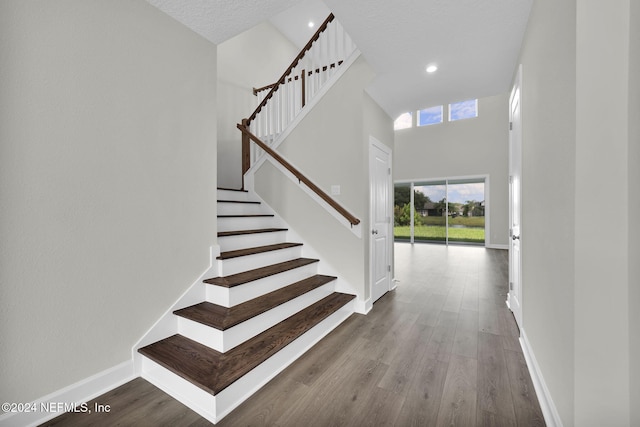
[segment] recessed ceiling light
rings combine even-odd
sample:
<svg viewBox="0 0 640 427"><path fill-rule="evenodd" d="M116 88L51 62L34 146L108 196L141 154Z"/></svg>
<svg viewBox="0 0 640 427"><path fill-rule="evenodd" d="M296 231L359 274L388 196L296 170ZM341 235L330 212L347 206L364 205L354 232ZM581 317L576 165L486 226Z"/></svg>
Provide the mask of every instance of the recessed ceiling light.
<svg viewBox="0 0 640 427"><path fill-rule="evenodd" d="M315 24L314 23L313 21L309 21L308 23L308 27L311 28L313 28Z"/></svg>
<svg viewBox="0 0 640 427"><path fill-rule="evenodd" d="M428 67L427 65L426 71L429 73L434 73L439 68L435 65L429 65Z"/></svg>

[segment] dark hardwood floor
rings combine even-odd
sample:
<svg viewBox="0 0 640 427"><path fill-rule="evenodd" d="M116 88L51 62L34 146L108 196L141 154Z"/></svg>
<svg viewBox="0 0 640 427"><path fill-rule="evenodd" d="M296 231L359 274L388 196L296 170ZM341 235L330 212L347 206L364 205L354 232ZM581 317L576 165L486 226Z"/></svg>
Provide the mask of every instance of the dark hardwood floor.
<svg viewBox="0 0 640 427"><path fill-rule="evenodd" d="M508 284L508 264L507 251L470 247L399 243L395 245L397 289L380 298L368 316L354 315L305 355L220 422L219 426L542 426L544 422L518 340L518 330L505 302ZM45 424L51 426L204 426L210 424L198 415L142 379L137 379L96 399L97 403L111 405L110 413L66 414Z"/></svg>

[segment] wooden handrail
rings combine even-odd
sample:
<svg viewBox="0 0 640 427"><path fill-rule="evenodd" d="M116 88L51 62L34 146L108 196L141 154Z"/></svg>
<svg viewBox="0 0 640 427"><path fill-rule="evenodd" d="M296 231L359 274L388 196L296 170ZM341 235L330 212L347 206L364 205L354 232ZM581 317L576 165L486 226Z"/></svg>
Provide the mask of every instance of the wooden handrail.
<svg viewBox="0 0 640 427"><path fill-rule="evenodd" d="M327 71L327 69L333 69L337 67L335 66L339 66L343 63L343 59L336 62L338 63L331 63L330 65L316 68L317 69L308 71L308 77L315 73L319 73L321 71ZM270 89L277 85L277 83L273 83L259 88L253 88L253 93L256 97L258 93L268 89ZM291 82L293 80L298 80L300 76L288 77L288 82ZM304 75L305 70L302 70Z"/></svg>
<svg viewBox="0 0 640 427"><path fill-rule="evenodd" d="M275 85L276 87L276 83L274 83L258 88L253 87L253 92L254 96L257 96L258 93L265 90L273 88Z"/></svg>
<svg viewBox="0 0 640 427"><path fill-rule="evenodd" d="M335 17L332 12L326 19L309 41L302 49L280 78L274 85L269 92L251 115L247 119L247 125L250 124L272 96L284 82L286 78L297 65L299 61L303 58L307 51L310 50L313 44L319 38L321 33L325 31L329 23L333 21Z"/></svg>
<svg viewBox="0 0 640 427"><path fill-rule="evenodd" d="M246 123L247 119L244 119L242 124L237 124L237 128L246 136L277 161L297 178L301 182L302 182L339 213L353 226L359 224L360 220L345 209L326 193L305 176L286 160L257 137L248 130Z"/></svg>

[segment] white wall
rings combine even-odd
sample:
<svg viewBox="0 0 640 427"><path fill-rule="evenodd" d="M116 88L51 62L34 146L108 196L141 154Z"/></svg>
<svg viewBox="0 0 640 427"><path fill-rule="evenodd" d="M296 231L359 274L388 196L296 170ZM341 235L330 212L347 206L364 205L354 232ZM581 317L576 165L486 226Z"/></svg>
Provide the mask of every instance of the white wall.
<svg viewBox="0 0 640 427"><path fill-rule="evenodd" d="M396 131L394 161L394 179L398 181L417 180L458 176L490 175L490 236L487 236L487 245L508 245L508 93L479 99L478 104L479 116L475 118L451 122L445 121L441 124L411 128ZM444 107L445 117L447 113L447 106Z"/></svg>
<svg viewBox="0 0 640 427"><path fill-rule="evenodd" d="M235 125L249 116L257 106L258 98L252 94L252 88L258 88L276 82L300 51L270 23L265 22L225 42L218 45L218 102L219 106L218 125L218 186L226 188L242 188L241 159L241 134Z"/></svg>
<svg viewBox="0 0 640 427"><path fill-rule="evenodd" d="M523 66L523 207L522 230L523 276L523 326L563 426L596 426L607 425L626 426L638 424L638 312L640 308L637 286L638 227L633 220L638 211L638 98L638 10L629 0L615 2L538 0L534 4L521 55ZM615 208L603 211L594 208L594 203L603 200L614 202Z"/></svg>
<svg viewBox="0 0 640 427"><path fill-rule="evenodd" d="M131 349L138 339L209 265L209 247L216 243L215 202L216 172L216 47L143 1L7 0L0 2L0 244L0 401L28 402L131 359Z"/></svg>
<svg viewBox="0 0 640 427"><path fill-rule="evenodd" d="M523 66L522 89L523 162L522 171L522 225L521 229L523 312L523 325L558 411L565 426L573 426L574 382L574 300L575 140L575 96L576 16L575 1L558 1L538 0L533 5L520 59Z"/></svg>
<svg viewBox="0 0 640 427"><path fill-rule="evenodd" d="M629 203L628 209L629 225L629 294L628 298L629 306L629 328L630 350L629 359L631 364L630 371L630 378L631 426L640 425L640 362L640 309L640 288L637 284L640 276L640 249L640 223L637 219L640 212L640 193L638 189L640 185L640 121L636 119L640 116L640 2L632 2L630 6L631 10L630 14L629 75L629 109L628 114L629 136L629 153L628 157L629 179L628 191Z"/></svg>
<svg viewBox="0 0 640 427"><path fill-rule="evenodd" d="M300 123L279 147L278 151L324 191L330 193L331 185L341 185L341 194L334 197L338 202L362 221L362 230L368 230L369 211L368 158L369 134L392 147L392 121L371 99L363 90L373 77L371 69L361 56ZM314 202L294 184L277 172L266 162L256 173L256 190L322 257L350 283L361 298L369 298L368 279L368 252L366 252L368 233L364 233L362 238L357 237Z"/></svg>
<svg viewBox="0 0 640 427"><path fill-rule="evenodd" d="M629 0L612 2L577 1L576 108L575 277L575 424L580 426L629 425L629 306L616 297L629 295L629 219L628 201L629 171L628 164L629 134L628 116L629 62ZM594 228L604 218L593 206L593 201L606 195L606 200L615 201L611 225L594 234ZM611 107L603 109L593 107L603 105ZM602 67L594 67L595 63L606 64Z"/></svg>

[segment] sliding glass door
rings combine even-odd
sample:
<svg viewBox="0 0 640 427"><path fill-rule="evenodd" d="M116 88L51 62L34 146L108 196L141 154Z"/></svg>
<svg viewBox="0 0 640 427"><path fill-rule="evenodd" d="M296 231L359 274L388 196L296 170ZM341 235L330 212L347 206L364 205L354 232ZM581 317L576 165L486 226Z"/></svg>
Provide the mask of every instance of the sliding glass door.
<svg viewBox="0 0 640 427"><path fill-rule="evenodd" d="M414 242L446 243L447 237L447 219L446 214L447 210L446 195L446 181L435 181L431 182L414 184L414 204L417 214L414 223Z"/></svg>
<svg viewBox="0 0 640 427"><path fill-rule="evenodd" d="M448 180L448 187L449 211L448 222L448 234L449 242L456 243L485 244L485 183L483 179L480 183L476 180Z"/></svg>
<svg viewBox="0 0 640 427"><path fill-rule="evenodd" d="M472 244L485 245L485 207L486 203L485 188L485 178L466 178L464 179L449 179L395 184L395 198L394 233L396 241L404 241L430 243L459 244Z"/></svg>
<svg viewBox="0 0 640 427"><path fill-rule="evenodd" d="M394 241L400 241L413 242L413 237L411 224L413 223L412 212L413 201L411 196L412 190L412 184L408 183L409 184L396 184L394 187Z"/></svg>

